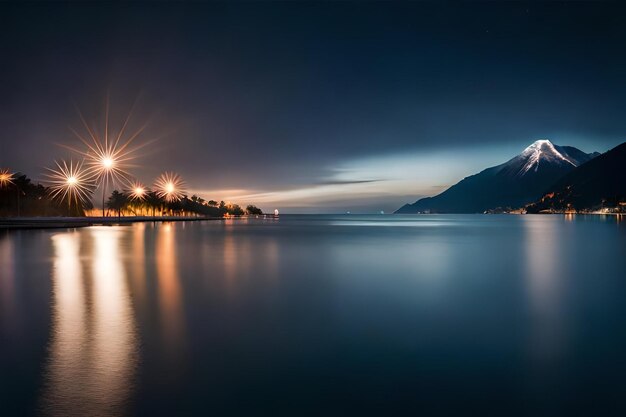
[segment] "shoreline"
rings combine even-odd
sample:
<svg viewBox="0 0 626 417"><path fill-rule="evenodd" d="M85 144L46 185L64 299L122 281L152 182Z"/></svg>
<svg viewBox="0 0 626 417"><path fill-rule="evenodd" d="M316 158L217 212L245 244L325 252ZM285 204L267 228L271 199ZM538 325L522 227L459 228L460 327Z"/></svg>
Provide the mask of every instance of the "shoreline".
<svg viewBox="0 0 626 417"><path fill-rule="evenodd" d="M150 216L134 216L132 217L34 217L6 218L0 218L0 230L46 229L73 228L96 226L111 226L129 224L141 222L169 222L192 221L203 221L222 220L225 218L219 217L207 217L173 216L154 217Z"/></svg>
<svg viewBox="0 0 626 417"><path fill-rule="evenodd" d="M262 215L217 217L173 216L144 216L110 217L15 217L0 218L0 231L5 230L26 230L49 229L78 228L96 226L108 226L129 225L133 223L204 221L212 221L245 218L277 218L277 216L269 214ZM542 216L549 215L572 216L570 215L587 216L613 216L617 217L626 216L626 213L616 213L587 212L583 213L473 213L477 215L537 215ZM409 215L419 216L421 215L425 216L440 215L433 213L419 213ZM393 212L390 216L397 215Z"/></svg>

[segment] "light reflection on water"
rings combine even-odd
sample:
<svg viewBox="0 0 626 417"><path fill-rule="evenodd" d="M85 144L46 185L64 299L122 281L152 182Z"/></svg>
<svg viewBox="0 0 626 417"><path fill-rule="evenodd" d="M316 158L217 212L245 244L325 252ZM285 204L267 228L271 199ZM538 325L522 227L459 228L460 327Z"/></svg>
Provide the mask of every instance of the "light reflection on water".
<svg viewBox="0 0 626 417"><path fill-rule="evenodd" d="M52 334L49 350L50 354L45 373L45 386L42 397L42 407L45 415L58 416L75 415L78 409L83 415L96 416L117 416L123 414L131 397L138 358L138 343L132 307L119 251L119 231L109 228L94 228L86 235L74 233L56 234L52 238L54 248ZM83 258L81 249L91 249L94 251Z"/></svg>
<svg viewBox="0 0 626 417"><path fill-rule="evenodd" d="M15 324L16 317L14 317L15 291L15 283L14 244L12 240L7 237L0 237L0 320L1 330Z"/></svg>
<svg viewBox="0 0 626 417"><path fill-rule="evenodd" d="M270 220L154 224L17 234L0 239L0 312L14 315L0 318L0 334L15 336L16 332L43 334L41 358L27 350L7 349L0 361L41 364L28 391L47 415L155 415L260 415L296 415L304 406L315 415L363 415L374 409L379 415L438 410L451 415L510 415L510 404L521 404L519 415L547 415L571 405L588 379L606 378L605 390L583 390L597 402L623 391L626 366L620 362L626 343L621 331L626 321L623 295L626 290L625 225L610 218L541 216L283 216ZM456 408L450 398L458 398L470 410ZM51 297L51 313L41 298ZM12 375L26 375L19 366Z"/></svg>
<svg viewBox="0 0 626 417"><path fill-rule="evenodd" d="M175 241L177 232L174 226L170 223L166 223L158 226L158 233L156 239L156 252L155 256L156 266L156 272L158 284L158 295L160 307L159 312L163 328L163 343L173 349L179 349L180 345L184 340L184 325L181 307L182 299L180 278L178 272L178 264L179 256Z"/></svg>
<svg viewBox="0 0 626 417"><path fill-rule="evenodd" d="M442 221L438 219L414 220L388 221L390 222L376 221L375 219L369 220L362 220L358 219L344 220L336 220L332 222L332 225L337 226L356 226L379 227L435 227L450 226L454 225L454 222L448 221Z"/></svg>
<svg viewBox="0 0 626 417"><path fill-rule="evenodd" d="M563 293L562 282L568 278L560 260L561 256L559 252L563 236L559 234L558 224L547 217L540 217L536 218L524 217L524 222L526 258L526 273L533 328L531 342L531 350L541 363L550 358L558 355L563 336L562 311L561 298ZM565 221L573 221L565 215Z"/></svg>
<svg viewBox="0 0 626 417"><path fill-rule="evenodd" d="M132 259L130 263L130 271L132 271L132 279L130 280L132 289L133 296L136 300L136 304L141 305L145 304L146 296L146 238L145 234L146 230L146 223L138 223L132 227L132 246L131 251L132 255Z"/></svg>

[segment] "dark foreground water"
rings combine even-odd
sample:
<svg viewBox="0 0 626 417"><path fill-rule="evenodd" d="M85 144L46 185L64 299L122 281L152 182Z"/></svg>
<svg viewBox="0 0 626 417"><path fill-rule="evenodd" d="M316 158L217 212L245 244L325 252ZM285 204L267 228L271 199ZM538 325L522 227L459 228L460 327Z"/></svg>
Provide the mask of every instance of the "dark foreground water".
<svg viewBox="0 0 626 417"><path fill-rule="evenodd" d="M194 415L237 416L456 415L461 416L626 415L626 224L613 217L507 216L285 216L277 220L261 220L98 227L63 231L29 231L0 233L0 416L165 416Z"/></svg>

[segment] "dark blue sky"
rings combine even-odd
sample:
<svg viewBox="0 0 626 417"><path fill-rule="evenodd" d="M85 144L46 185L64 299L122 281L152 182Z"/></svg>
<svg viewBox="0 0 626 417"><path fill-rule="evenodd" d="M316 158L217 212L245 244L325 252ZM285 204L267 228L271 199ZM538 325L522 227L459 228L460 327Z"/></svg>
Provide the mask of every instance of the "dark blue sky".
<svg viewBox="0 0 626 417"><path fill-rule="evenodd" d="M626 126L626 12L619 3L469 3L465 4L379 3L228 3L214 4L182 3L152 4L0 4L0 84L0 165L26 172L37 179L52 160L71 156L55 143L76 143L68 127L79 125L74 102L92 122L101 124L106 93L111 96L112 120L119 120L138 97L134 123L150 122L143 139L160 138L139 158L135 174L148 185L161 170L175 170L185 177L189 188L211 198L255 202L265 208L284 207L286 211L357 211L391 210L418 197L435 193L471 173L510 158L536 139L547 138L558 144L578 146L585 151L604 151L624 141Z"/></svg>

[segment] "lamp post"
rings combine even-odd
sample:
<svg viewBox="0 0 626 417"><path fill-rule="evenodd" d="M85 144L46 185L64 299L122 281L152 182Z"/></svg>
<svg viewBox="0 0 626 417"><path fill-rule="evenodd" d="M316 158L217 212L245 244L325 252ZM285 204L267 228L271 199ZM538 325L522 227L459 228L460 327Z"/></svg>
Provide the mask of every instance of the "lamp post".
<svg viewBox="0 0 626 417"><path fill-rule="evenodd" d="M66 181L68 189L73 190L78 184L78 179L74 176L73 175L68 177ZM72 214L71 210L71 206L72 196L71 198L72 193L71 192L69 196L68 194L68 210L70 217Z"/></svg>
<svg viewBox="0 0 626 417"><path fill-rule="evenodd" d="M138 182L134 182L131 186L131 190L129 195L131 200L140 201L144 201L146 198L146 190L144 186L142 184ZM142 208L144 207L139 206ZM137 215L136 212L135 215Z"/></svg>
<svg viewBox="0 0 626 417"><path fill-rule="evenodd" d="M85 203L89 198L95 186L93 179L93 173L82 170L82 163L78 163L62 161L63 162L55 162L57 168L47 168L50 174L46 174L50 181L49 191L52 198L62 201L67 197L68 210L71 215L72 199L76 202L77 208L80 203Z"/></svg>
<svg viewBox="0 0 626 417"><path fill-rule="evenodd" d="M180 177L180 176L174 173L164 172L155 182L156 194L170 203L180 201L183 195L183 189L184 183Z"/></svg>
<svg viewBox="0 0 626 417"><path fill-rule="evenodd" d="M20 211L21 205L20 196L22 192L21 191L18 184L14 184L16 185L17 199L17 217L20 217L21 213L21 209Z"/></svg>
<svg viewBox="0 0 626 417"><path fill-rule="evenodd" d="M105 218L105 199L107 182L111 172L114 166L114 161L110 156L106 156L101 159L101 164L102 176L103 180L102 182L103 186L102 203L102 217Z"/></svg>

